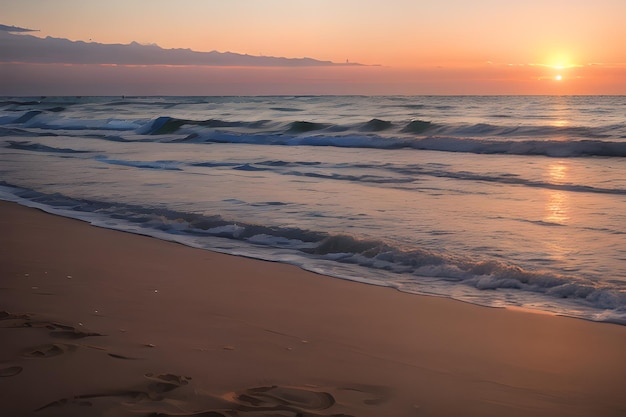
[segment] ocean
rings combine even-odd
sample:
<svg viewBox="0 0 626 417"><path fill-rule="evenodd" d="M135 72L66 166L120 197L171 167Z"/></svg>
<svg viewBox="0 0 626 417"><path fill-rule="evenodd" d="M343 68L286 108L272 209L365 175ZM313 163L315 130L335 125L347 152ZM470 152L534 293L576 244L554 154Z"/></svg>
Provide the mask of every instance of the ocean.
<svg viewBox="0 0 626 417"><path fill-rule="evenodd" d="M592 320L626 324L626 96L283 96L275 97L0 97L0 198L108 228L122 230L220 252L292 264L324 275L398 289L405 292L447 297L485 306L514 306ZM207 271L206 279L229 279Z"/></svg>

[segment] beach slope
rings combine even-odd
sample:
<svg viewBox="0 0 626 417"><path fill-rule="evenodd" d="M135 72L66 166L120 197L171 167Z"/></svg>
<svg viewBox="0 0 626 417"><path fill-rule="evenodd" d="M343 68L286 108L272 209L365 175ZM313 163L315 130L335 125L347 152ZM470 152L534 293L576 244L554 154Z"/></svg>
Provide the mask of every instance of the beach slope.
<svg viewBox="0 0 626 417"><path fill-rule="evenodd" d="M477 306L448 299L406 294L393 290L316 275L292 266L225 255L141 236L104 229L6 202L0 202L0 403L6 416L319 416L626 416L626 326Z"/></svg>

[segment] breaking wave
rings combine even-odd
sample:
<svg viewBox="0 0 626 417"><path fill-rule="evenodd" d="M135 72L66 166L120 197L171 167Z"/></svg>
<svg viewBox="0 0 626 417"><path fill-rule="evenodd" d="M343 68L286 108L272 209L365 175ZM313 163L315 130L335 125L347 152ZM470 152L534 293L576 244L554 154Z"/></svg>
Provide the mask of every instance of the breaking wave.
<svg viewBox="0 0 626 417"><path fill-rule="evenodd" d="M0 187L0 198L42 208L57 214L89 221L93 224L198 246L198 239L217 238L238 242L248 246L239 246L236 254L294 263L304 268L334 276L332 264L340 264L357 268L346 274L345 269L341 277L358 281L362 270L381 271L406 276L405 281L414 283L418 288L421 280L436 280L443 289L459 285L480 291L499 290L540 294L548 298L569 299L586 307L612 311L609 321L621 322L626 316L626 294L608 283L602 284L587 278L544 271L527 270L520 266L497 260L464 257L423 247L401 248L384 241L298 228L257 224L251 222L231 221L219 215L198 214L167 209L71 198L60 194L46 194L12 186L4 182ZM383 279L370 282L380 285L396 286L400 290L407 289ZM318 261L322 261L331 266L320 269ZM206 248L215 249L215 243L208 243ZM286 204L279 202L266 202L267 205ZM275 255L278 248L282 255Z"/></svg>
<svg viewBox="0 0 626 417"><path fill-rule="evenodd" d="M103 119L79 117L71 112L72 106L64 101L35 105L30 101L19 102L15 100L0 102L0 125L5 129L26 131L30 129L34 136L57 135L61 130L65 135L98 136L104 140L248 144L290 146L322 146L347 148L406 149L484 154L536 155L556 157L586 157L591 156L626 157L626 127L622 125L587 126L515 125L480 123L443 123L431 120L386 120L382 118L374 118L356 123L340 124L317 120L295 120L287 121L283 119L243 121L219 119L194 120L163 115L149 120L129 118L109 118ZM283 114L292 112L287 107L276 110ZM26 104L39 108L24 111ZM505 121L506 117L498 118Z"/></svg>

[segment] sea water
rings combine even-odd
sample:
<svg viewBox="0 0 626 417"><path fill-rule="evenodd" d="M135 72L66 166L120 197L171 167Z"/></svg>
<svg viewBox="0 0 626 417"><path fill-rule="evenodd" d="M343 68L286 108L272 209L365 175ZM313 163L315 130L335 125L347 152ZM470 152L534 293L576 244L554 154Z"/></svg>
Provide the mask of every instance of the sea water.
<svg viewBox="0 0 626 417"><path fill-rule="evenodd" d="M340 278L391 287L406 292L444 296L486 306L518 306L576 317L626 324L626 96L506 96L280 97L0 97L0 198L90 222L99 226L138 233L210 250L298 265L305 269ZM207 279L227 279L207 272Z"/></svg>

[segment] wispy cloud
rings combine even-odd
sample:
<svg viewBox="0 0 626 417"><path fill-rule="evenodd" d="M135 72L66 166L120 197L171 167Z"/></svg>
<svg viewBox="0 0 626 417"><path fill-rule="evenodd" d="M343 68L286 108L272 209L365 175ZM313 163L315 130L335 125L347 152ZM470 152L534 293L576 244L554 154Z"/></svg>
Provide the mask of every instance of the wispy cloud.
<svg viewBox="0 0 626 417"><path fill-rule="evenodd" d="M128 65L173 65L269 67L347 66L360 66L355 63L336 63L308 58L291 58L256 56L227 52L200 52L189 49L165 49L155 45L144 45L134 42L127 44L105 44L92 42L72 41L67 39L47 37L43 38L22 34L17 34L13 32L30 32L31 30L12 26L0 25L0 62L60 64L105 64Z"/></svg>
<svg viewBox="0 0 626 417"><path fill-rule="evenodd" d="M36 32L37 30L30 29L13 26L11 26L0 24L0 31L9 32L19 33L22 32Z"/></svg>

